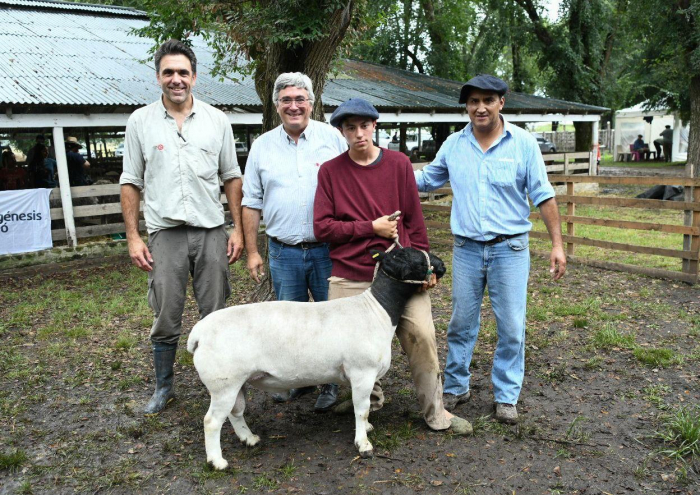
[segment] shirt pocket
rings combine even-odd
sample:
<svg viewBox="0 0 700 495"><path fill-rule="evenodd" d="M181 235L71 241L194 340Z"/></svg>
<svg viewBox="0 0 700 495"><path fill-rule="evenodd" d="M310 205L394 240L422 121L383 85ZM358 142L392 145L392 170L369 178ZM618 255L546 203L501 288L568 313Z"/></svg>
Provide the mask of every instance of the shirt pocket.
<svg viewBox="0 0 700 495"><path fill-rule="evenodd" d="M195 146L193 152L196 158L196 172L197 176L206 181L213 181L217 175L218 169L218 159L219 153L211 148L209 147L205 147Z"/></svg>
<svg viewBox="0 0 700 495"><path fill-rule="evenodd" d="M514 187L515 185L518 166L518 162L513 159L497 159L489 162L488 170L490 183L496 186L503 187Z"/></svg>

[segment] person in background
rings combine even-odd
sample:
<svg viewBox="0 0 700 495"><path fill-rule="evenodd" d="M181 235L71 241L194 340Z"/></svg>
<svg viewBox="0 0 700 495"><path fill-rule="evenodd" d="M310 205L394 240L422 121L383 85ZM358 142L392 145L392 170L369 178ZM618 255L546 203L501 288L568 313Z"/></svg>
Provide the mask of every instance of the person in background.
<svg viewBox="0 0 700 495"><path fill-rule="evenodd" d="M85 159L78 151L83 147L78 141L76 137L68 137L65 142L67 151L66 155L69 175L70 187L89 185L92 183L87 173L90 167L90 162Z"/></svg>
<svg viewBox="0 0 700 495"><path fill-rule="evenodd" d="M672 160L673 130L670 125L666 125L664 130L660 134L662 141L664 160L666 162L671 162Z"/></svg>
<svg viewBox="0 0 700 495"><path fill-rule="evenodd" d="M55 178L57 169L57 164L55 160L49 157L48 148L44 145L37 145L35 155L35 187L42 188L53 188L57 187L57 182Z"/></svg>
<svg viewBox="0 0 700 495"><path fill-rule="evenodd" d="M25 189L27 186L27 172L22 168L18 166L15 154L13 152L9 146L2 154L2 168L0 171L0 190L16 190Z"/></svg>
<svg viewBox="0 0 700 495"><path fill-rule="evenodd" d="M35 185L37 180L36 176L41 174L43 165L39 158L40 153L39 152L42 146L46 146L46 140L44 134L38 134L35 139L35 143L28 151L26 155L26 162L28 165L28 180L30 185Z"/></svg>
<svg viewBox="0 0 700 495"><path fill-rule="evenodd" d="M647 144L643 141L643 137L640 133L636 139L633 144L633 150L638 152L641 160L648 161L650 154L650 150Z"/></svg>

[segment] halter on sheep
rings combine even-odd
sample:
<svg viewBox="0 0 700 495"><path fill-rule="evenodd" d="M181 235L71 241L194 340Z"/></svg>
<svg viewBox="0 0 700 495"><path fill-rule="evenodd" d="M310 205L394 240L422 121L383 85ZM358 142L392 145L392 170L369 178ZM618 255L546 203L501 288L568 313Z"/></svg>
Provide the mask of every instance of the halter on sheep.
<svg viewBox="0 0 700 495"><path fill-rule="evenodd" d="M221 455L220 432L225 418L229 418L239 439L248 446L256 445L261 439L250 431L243 417L245 406L244 384L248 384L265 391L280 392L293 388L331 382L351 385L356 422L355 444L363 458L371 456L373 448L366 435L372 428L368 421L370 396L374 383L388 371L391 359L391 342L398 322L409 298L416 292L416 285L430 277L432 268L439 279L446 271L440 258L412 248L399 249L383 253L374 252L380 266L370 288L361 295L324 302L312 303L277 301L230 307L212 313L195 326L188 340L188 350L194 354L194 364L211 396L210 407L204 419L205 441L207 460L217 469L225 469L228 464Z"/></svg>

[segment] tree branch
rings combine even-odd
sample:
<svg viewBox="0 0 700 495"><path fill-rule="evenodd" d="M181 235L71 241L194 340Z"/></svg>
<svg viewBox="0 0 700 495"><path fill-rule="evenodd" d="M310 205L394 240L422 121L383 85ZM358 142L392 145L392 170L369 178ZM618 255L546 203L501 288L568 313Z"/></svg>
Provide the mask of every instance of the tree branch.
<svg viewBox="0 0 700 495"><path fill-rule="evenodd" d="M412 52L409 48L403 48L406 53L411 59L413 63L416 67L417 68L419 73L424 74L425 72L424 67L422 63L418 58L416 54Z"/></svg>
<svg viewBox="0 0 700 495"><path fill-rule="evenodd" d="M554 39L550 32L543 23L532 0L513 0L522 8L523 8L533 24L534 31L537 37L545 47L549 47L554 43Z"/></svg>

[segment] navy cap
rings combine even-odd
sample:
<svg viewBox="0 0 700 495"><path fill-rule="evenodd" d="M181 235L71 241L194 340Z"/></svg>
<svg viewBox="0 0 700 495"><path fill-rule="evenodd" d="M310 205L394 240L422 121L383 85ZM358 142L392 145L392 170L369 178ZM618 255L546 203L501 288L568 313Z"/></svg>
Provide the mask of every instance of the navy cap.
<svg viewBox="0 0 700 495"><path fill-rule="evenodd" d="M459 99L459 103L462 104L466 103L469 95L473 89L477 89L496 92L501 97L505 95L508 91L508 85L502 80L494 76L486 74L480 74L469 80L462 88Z"/></svg>
<svg viewBox="0 0 700 495"><path fill-rule="evenodd" d="M379 114L375 107L364 99L358 98L351 98L340 105L333 113L330 120L331 125L338 128L342 126L343 121L347 118L353 116L368 117L375 121L379 118Z"/></svg>

